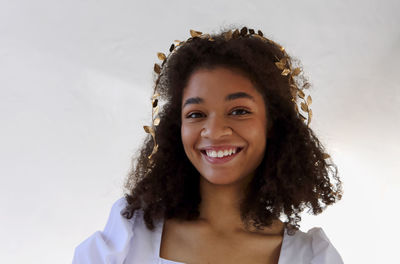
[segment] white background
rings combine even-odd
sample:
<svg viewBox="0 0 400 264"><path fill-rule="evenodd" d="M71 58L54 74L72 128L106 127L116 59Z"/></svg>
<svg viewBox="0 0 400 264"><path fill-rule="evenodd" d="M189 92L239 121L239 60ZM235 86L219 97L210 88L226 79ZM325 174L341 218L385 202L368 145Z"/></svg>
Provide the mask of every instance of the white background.
<svg viewBox="0 0 400 264"><path fill-rule="evenodd" d="M400 55L400 1L365 0L361 1L217 1L166 1L80 0L58 1L0 0L0 259L1 263L70 263L76 246L95 231L104 227L112 203L122 195L122 183L131 165L131 160L145 135L142 126L151 122L152 69L158 51L167 53L172 41L188 39L190 29L211 33L229 25L244 26L262 30L264 34L282 44L288 52L301 60L305 71L314 85L312 90L314 119L311 126L325 145L338 166L345 192L342 200L319 216L304 216L301 228L306 231L313 226L322 226L346 263L393 263L396 258L400 215L398 210L400 138L400 92L398 75Z"/></svg>

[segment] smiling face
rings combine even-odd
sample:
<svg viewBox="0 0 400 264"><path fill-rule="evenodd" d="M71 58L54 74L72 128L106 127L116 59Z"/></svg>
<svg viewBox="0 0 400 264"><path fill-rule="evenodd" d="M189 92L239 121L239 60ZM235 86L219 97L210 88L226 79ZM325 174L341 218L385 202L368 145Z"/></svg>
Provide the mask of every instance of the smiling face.
<svg viewBox="0 0 400 264"><path fill-rule="evenodd" d="M187 156L194 166L207 181L214 184L232 184L248 180L261 162L265 153L267 130L266 107L262 96L255 88L250 80L242 75L226 68L219 67L211 70L205 69L197 70L191 75L183 92L182 102L181 129L182 142Z"/></svg>

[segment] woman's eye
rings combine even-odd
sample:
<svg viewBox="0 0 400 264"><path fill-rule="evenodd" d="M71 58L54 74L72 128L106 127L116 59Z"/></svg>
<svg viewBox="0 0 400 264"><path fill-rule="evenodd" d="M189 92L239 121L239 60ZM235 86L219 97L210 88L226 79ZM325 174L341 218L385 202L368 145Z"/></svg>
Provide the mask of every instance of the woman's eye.
<svg viewBox="0 0 400 264"><path fill-rule="evenodd" d="M204 116L202 114L197 112L194 112L189 114L185 117L188 118L200 118Z"/></svg>
<svg viewBox="0 0 400 264"><path fill-rule="evenodd" d="M243 115L251 113L251 112L248 111L244 109L236 109L232 111L231 114L234 115Z"/></svg>

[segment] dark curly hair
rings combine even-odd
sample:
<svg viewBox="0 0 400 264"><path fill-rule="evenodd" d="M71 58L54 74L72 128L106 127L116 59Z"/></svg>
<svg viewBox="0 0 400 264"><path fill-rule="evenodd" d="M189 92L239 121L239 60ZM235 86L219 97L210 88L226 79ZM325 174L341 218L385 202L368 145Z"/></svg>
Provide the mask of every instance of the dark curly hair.
<svg viewBox="0 0 400 264"><path fill-rule="evenodd" d="M212 69L216 67L224 67L238 71L251 80L266 102L267 119L270 123L268 142L263 160L256 170L252 179L245 190L245 196L240 205L240 217L247 228L251 224L258 229L270 225L274 219L284 217L291 226L299 229L300 213L307 207L312 214L319 214L328 206L342 198L341 182L337 174L337 166L327 159L323 146L311 128L306 125L295 109L292 99L290 85L295 76L284 76L274 63L286 56L288 66L299 62L292 58L276 43L249 36L245 27L238 34L228 37L230 30L211 35L213 41L199 37L193 37L178 47L164 60L160 74L155 81L156 88L164 102L159 114L160 122L155 131L155 135L159 148L152 158L154 163L150 163L148 157L152 152L154 144L151 137L147 137L138 155L134 160L133 167L125 182L127 206L122 213L128 219L132 217L135 210L142 209L147 229L154 230L154 222L162 218L169 219L196 220L199 216L199 205L201 201L199 186L200 175L186 156L181 139L181 107L183 90L191 74L198 69ZM306 80L303 75L298 80Z"/></svg>

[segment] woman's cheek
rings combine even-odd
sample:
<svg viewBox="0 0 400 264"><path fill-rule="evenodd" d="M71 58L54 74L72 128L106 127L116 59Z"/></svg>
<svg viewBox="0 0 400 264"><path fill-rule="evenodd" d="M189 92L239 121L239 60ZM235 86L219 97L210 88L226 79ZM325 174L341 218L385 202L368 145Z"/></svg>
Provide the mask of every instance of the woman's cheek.
<svg viewBox="0 0 400 264"><path fill-rule="evenodd" d="M190 149L194 143L195 139L195 133L194 129L189 126L185 125L182 125L181 130L181 138L185 149Z"/></svg>

